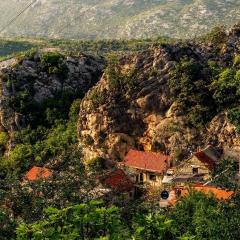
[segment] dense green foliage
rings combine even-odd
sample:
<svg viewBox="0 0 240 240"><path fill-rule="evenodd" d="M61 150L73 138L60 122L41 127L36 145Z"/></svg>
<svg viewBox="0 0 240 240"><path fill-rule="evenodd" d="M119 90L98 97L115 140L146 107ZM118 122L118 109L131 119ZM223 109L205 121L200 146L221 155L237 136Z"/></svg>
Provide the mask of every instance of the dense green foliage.
<svg viewBox="0 0 240 240"><path fill-rule="evenodd" d="M212 175L213 180L214 184L215 184L223 188L234 190L234 191L238 189L238 183L236 179L236 174L237 174L239 170L239 166L238 162L234 161L233 161L230 159L223 159L217 166Z"/></svg>
<svg viewBox="0 0 240 240"><path fill-rule="evenodd" d="M68 70L66 64L62 61L64 60L64 56L60 53L56 52L50 52L46 53L42 53L40 56L40 60L43 65L43 66L47 68L49 74L57 74L63 78L67 75Z"/></svg>
<svg viewBox="0 0 240 240"><path fill-rule="evenodd" d="M145 50L154 45L158 46L157 45L168 42L173 41L173 40L166 38L158 37L160 38L150 39L143 39L121 40L90 40L86 41L80 40L51 40L49 41L49 45L53 47L57 47L63 49L72 54L74 54L77 52L85 52L93 54L106 55L111 55L111 53L135 52L138 51Z"/></svg>
<svg viewBox="0 0 240 240"><path fill-rule="evenodd" d="M17 239L62 239L103 239L100 237L111 237L111 239L122 239L121 234L125 235L124 234L124 230L121 225L119 212L117 208L113 207L105 208L102 204L98 202L93 201L88 204L81 204L66 208L60 211L54 208L50 208L46 210L46 220L42 221L35 225L22 225L18 228L17 233L18 236Z"/></svg>
<svg viewBox="0 0 240 240"><path fill-rule="evenodd" d="M200 65L198 62L193 59L181 59L179 63L177 64L169 82L169 86L173 97L173 100L177 101L179 108L186 114L187 120L190 125L197 126L201 126L208 122L215 114L215 104L210 91L208 88L209 81L204 74L204 66Z"/></svg>
<svg viewBox="0 0 240 240"><path fill-rule="evenodd" d="M135 206L135 209L128 213L131 217L130 226L126 219L123 209L119 209L113 206L108 207L104 206L102 202L93 201L87 204L81 204L73 206L60 210L51 208L46 210L45 219L41 221L31 224L21 224L17 229L17 239L21 240L54 239L117 239L121 240L134 239L138 240L193 239L197 239L206 240L211 239L215 240L226 239L233 240L238 238L239 230L239 208L237 204L239 196L237 196L229 202L218 202L211 196L205 196L204 194L195 192L190 190L189 196L184 198L179 202L174 210L166 211L144 205Z"/></svg>
<svg viewBox="0 0 240 240"><path fill-rule="evenodd" d="M89 159L86 164L86 166L90 172L91 171L94 172L94 171L97 172L101 172L101 169L102 171L105 167L105 159L100 157L94 157L96 158Z"/></svg>
<svg viewBox="0 0 240 240"><path fill-rule="evenodd" d="M110 55L113 53L119 54L125 52L134 52L138 51L145 50L152 46L157 46L160 44L173 41L173 40L166 38L158 37L160 38L148 39L116 40L90 40L86 41L80 40L69 40L61 39L63 40L53 39L24 39L0 40L0 44L2 43L3 48L0 48L0 59L4 60L5 58L13 56L13 54L17 54L19 58L24 55L30 56L34 52L36 48L55 48L65 52L69 55L77 55L83 52L95 55ZM47 57L44 53L42 58L43 62L48 61L49 57L57 59L54 53Z"/></svg>
<svg viewBox="0 0 240 240"><path fill-rule="evenodd" d="M240 109L239 107L235 107L229 110L229 112L228 117L231 123L235 125L237 128L238 133L240 133Z"/></svg>
<svg viewBox="0 0 240 240"><path fill-rule="evenodd" d="M1 162L2 168L9 168L20 173L25 171L31 166L35 164L40 165L46 163L53 158L60 155L65 152L68 148L77 143L76 121L80 104L78 99L72 102L73 96L71 95L63 95L59 98L53 99L48 101L39 108L32 108L31 112L28 111L26 115L29 120L29 126L20 131L15 133L15 141L18 143L7 158L4 155ZM6 137L2 135L1 140L6 142Z"/></svg>
<svg viewBox="0 0 240 240"><path fill-rule="evenodd" d="M4 209L0 208L0 239L10 239L13 235L14 237L14 232L13 232L17 225L15 220L10 216L10 212L6 209Z"/></svg>
<svg viewBox="0 0 240 240"><path fill-rule="evenodd" d="M209 239L217 240L224 239L237 239L239 232L239 221L237 217L239 213L239 205L238 207L239 196L236 196L230 203L218 202L210 196L207 197L200 193L190 192L189 197L185 198L177 205L175 210L170 214L173 220L173 225L176 231L194 237L194 239L202 239L200 240Z"/></svg>
<svg viewBox="0 0 240 240"><path fill-rule="evenodd" d="M238 62L238 55L236 55L232 61L231 66L227 68L218 62L212 61L211 60L206 63L199 63L195 58L182 58L176 65L174 70L171 74L171 78L169 82L169 87L173 97L173 100L177 102L179 110L186 114L187 123L196 127L202 126L209 122L215 115L224 110L229 109L229 119L235 126L239 127L239 111L237 106L240 100L240 70Z"/></svg>
<svg viewBox="0 0 240 240"><path fill-rule="evenodd" d="M227 40L227 36L225 27L221 26L220 26L213 28L211 32L208 33L202 37L200 37L201 40L205 42L211 43L216 51L217 52L219 52L222 47L226 41Z"/></svg>

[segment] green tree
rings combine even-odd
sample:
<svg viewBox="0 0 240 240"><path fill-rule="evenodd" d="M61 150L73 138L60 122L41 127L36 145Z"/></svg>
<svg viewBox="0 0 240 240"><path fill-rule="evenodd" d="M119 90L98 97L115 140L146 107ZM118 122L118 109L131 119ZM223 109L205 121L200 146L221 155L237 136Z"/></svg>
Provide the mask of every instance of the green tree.
<svg viewBox="0 0 240 240"><path fill-rule="evenodd" d="M219 187L228 189L229 190L235 190L238 188L238 184L236 180L236 175L238 172L238 167L239 169L238 162L235 161L230 159L222 159L212 174L212 178L214 179L213 183L214 183L219 186Z"/></svg>
<svg viewBox="0 0 240 240"><path fill-rule="evenodd" d="M11 215L11 211L10 211L7 209L0 208L0 239L13 239L15 237L15 233L14 230L17 224L16 222Z"/></svg>
<svg viewBox="0 0 240 240"><path fill-rule="evenodd" d="M213 91L213 96L217 103L221 106L227 106L238 101L240 96L240 87L239 89L240 84L240 80L239 73L235 71L237 70L231 68L227 68L222 71L213 82L211 86L211 87Z"/></svg>
<svg viewBox="0 0 240 240"><path fill-rule="evenodd" d="M209 90L207 86L207 82L210 81L204 73L203 66L199 65L194 59L182 58L171 73L171 77L168 83L172 98L172 100L176 102L178 107L184 114L186 116L187 124L196 127L200 127L207 123L214 115L216 111L214 107L215 105L213 99Z"/></svg>
<svg viewBox="0 0 240 240"><path fill-rule="evenodd" d="M136 218L136 223L134 227L134 239L139 240L157 240L172 239L173 237L171 232L170 231L172 220L169 219L164 215L157 212L155 213L151 213L147 215L143 215L137 219Z"/></svg>
<svg viewBox="0 0 240 240"><path fill-rule="evenodd" d="M60 210L53 208L49 208L45 211L46 215L45 220L32 224L22 224L18 226L17 231L17 239L25 240L56 239L98 239L102 238L109 239L126 239L128 233L125 229L120 220L120 216L119 211L116 207L109 207L107 208L102 206L102 202L96 201L92 201L86 204L80 204L76 205Z"/></svg>

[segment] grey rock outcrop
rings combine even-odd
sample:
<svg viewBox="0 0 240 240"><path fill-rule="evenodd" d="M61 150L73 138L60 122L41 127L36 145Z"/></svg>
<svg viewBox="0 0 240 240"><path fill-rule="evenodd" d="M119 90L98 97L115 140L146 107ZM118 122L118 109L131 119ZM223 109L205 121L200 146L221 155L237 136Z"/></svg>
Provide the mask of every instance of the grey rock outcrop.
<svg viewBox="0 0 240 240"><path fill-rule="evenodd" d="M37 52L34 56L28 57L23 57L23 59L11 59L0 63L1 76L0 79L0 122L1 130L8 132L9 134L24 127L28 120L20 110L14 105L19 105L22 97L29 98L29 102L35 102L40 104L53 98L64 92L78 92L82 93L82 96L98 81L102 74L105 64L104 59L82 54L78 57L68 57L63 55L63 58L61 62L61 66L55 72L50 70L49 66L43 63L40 58L41 53ZM13 98L16 103L12 102ZM60 68L62 65L64 68Z"/></svg>

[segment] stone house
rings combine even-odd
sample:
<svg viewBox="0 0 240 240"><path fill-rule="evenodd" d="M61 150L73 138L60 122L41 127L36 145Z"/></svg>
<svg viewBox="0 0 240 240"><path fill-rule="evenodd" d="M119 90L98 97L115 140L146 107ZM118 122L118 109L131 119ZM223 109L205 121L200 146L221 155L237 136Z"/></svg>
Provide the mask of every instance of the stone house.
<svg viewBox="0 0 240 240"><path fill-rule="evenodd" d="M173 183L181 184L199 182L203 182L209 179L211 173L215 168L220 158L220 154L219 153L214 147L210 146L209 146L204 149L193 154L192 156L175 168L175 173L171 176L167 178L165 176L163 182L172 184ZM164 180L166 179L167 181Z"/></svg>
<svg viewBox="0 0 240 240"><path fill-rule="evenodd" d="M162 186L162 181L163 177L167 170L170 166L171 165L170 156L159 153L153 152L147 152L139 151L131 149L127 154L124 159L122 163L120 165L127 170L130 175L132 176L132 180L137 184L151 185L152 186L158 187Z"/></svg>
<svg viewBox="0 0 240 240"><path fill-rule="evenodd" d="M185 161L183 165L178 168L179 172L187 174L200 174L209 175L215 168L220 157L219 153L218 153L214 147L210 146L208 146L208 147L198 152L194 153L192 157L191 157L186 161Z"/></svg>

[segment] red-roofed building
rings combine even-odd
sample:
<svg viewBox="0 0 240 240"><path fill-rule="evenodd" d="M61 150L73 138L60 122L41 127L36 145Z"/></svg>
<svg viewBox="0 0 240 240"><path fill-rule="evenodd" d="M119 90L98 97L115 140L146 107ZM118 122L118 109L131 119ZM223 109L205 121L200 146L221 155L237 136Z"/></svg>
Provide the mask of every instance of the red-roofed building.
<svg viewBox="0 0 240 240"><path fill-rule="evenodd" d="M35 166L31 168L32 169L28 171L25 176L25 179L29 181L33 181L47 179L53 175L52 171L50 169L43 167L37 167Z"/></svg>
<svg viewBox="0 0 240 240"><path fill-rule="evenodd" d="M201 177L203 181L204 180L208 179L210 174L215 168L217 164L220 157L219 153L212 146L208 146L208 147L200 151L195 153L178 167L177 168L178 176L175 176L175 182L194 182L194 179L196 179L196 182L200 182L199 177Z"/></svg>
<svg viewBox="0 0 240 240"><path fill-rule="evenodd" d="M131 191L134 187L134 185L133 183L130 179L125 173L122 169L118 169L112 172L105 178L104 183L105 185L118 192L127 192Z"/></svg>
<svg viewBox="0 0 240 240"><path fill-rule="evenodd" d="M214 187L215 186L206 186L199 184L198 185L194 185L191 189L201 192L207 195L213 195L216 199L221 200L226 200L231 198L234 194L234 192L232 191L228 191ZM181 196L182 197L187 196L189 193L189 189L185 189L187 188L180 190Z"/></svg>
<svg viewBox="0 0 240 240"><path fill-rule="evenodd" d="M124 161L120 164L123 166L128 169L128 171L133 173L135 179L134 179L136 183L147 183L155 186L159 186L162 184L162 180L163 176L167 170L170 166L170 156L159 153L151 152L146 152L134 150L131 149L127 154L124 159Z"/></svg>
<svg viewBox="0 0 240 240"><path fill-rule="evenodd" d="M218 188L214 186L205 186L201 184L196 184L190 187L181 186L177 186L170 192L169 197L167 200L161 200L160 203L160 207L164 207L173 206L182 198L187 196L188 194L189 196L189 192L193 190L196 191L204 193L204 194L212 196L216 198L217 200L221 200L225 201L231 198L234 194L234 192L221 189Z"/></svg>
<svg viewBox="0 0 240 240"><path fill-rule="evenodd" d="M112 201L118 201L120 196L121 202L128 201L131 199L133 199L135 195L135 188L134 184L131 180L122 169L118 169L110 173L104 178L102 182L104 186L105 186L109 189L111 189L111 193L106 194L108 195L111 194L112 192L114 197L111 197Z"/></svg>

